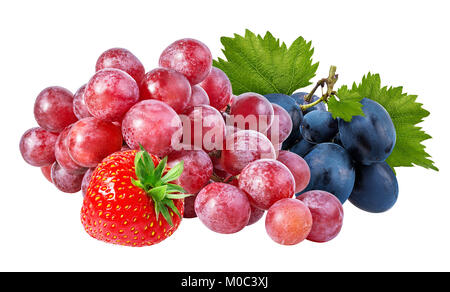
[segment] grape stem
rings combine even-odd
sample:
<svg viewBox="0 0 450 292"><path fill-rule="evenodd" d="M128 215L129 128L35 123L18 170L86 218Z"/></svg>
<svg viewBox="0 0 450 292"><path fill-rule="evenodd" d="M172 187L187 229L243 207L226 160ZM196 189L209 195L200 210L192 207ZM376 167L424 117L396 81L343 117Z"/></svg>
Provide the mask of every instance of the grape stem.
<svg viewBox="0 0 450 292"><path fill-rule="evenodd" d="M227 177L223 178L214 173L213 174L211 177L211 180L215 181L213 182L230 183L234 179L238 179L238 176L236 176L228 175Z"/></svg>
<svg viewBox="0 0 450 292"><path fill-rule="evenodd" d="M303 99L309 104L301 105L302 112L320 103L321 102L327 102L330 96L335 95L336 93L333 89L333 88L336 83L338 79L338 74L336 74L337 67L336 66L332 66L330 67L329 76L326 78L320 79L316 84L311 92ZM325 85L327 86L327 90L323 95L322 93L322 97L315 101L311 103L310 103L313 96L316 91L319 87L324 87Z"/></svg>

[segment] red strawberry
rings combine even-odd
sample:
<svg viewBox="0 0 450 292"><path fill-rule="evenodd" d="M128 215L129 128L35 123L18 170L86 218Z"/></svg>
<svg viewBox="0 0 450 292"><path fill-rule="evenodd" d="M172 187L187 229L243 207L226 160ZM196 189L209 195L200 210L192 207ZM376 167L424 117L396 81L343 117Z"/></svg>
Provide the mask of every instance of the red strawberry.
<svg viewBox="0 0 450 292"><path fill-rule="evenodd" d="M145 151L128 150L114 153L103 160L94 171L86 194L81 212L81 221L87 233L96 239L111 243L129 246L149 246L160 242L171 235L179 227L184 209L183 198L189 195L180 194L185 191L179 186L168 183L179 177L183 170L183 163L181 162L168 171L166 167L167 157L161 161L155 156L149 154Z"/></svg>

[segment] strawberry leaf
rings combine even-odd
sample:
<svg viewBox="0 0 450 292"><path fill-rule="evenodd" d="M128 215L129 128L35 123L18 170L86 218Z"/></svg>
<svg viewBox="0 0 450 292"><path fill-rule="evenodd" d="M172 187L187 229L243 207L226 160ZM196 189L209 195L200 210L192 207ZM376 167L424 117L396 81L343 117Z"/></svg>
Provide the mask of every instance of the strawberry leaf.
<svg viewBox="0 0 450 292"><path fill-rule="evenodd" d="M161 160L157 167L155 168L153 177L155 181L154 187L155 186L157 186L161 184L162 182L161 180L163 171L166 169L167 161L167 155L165 158Z"/></svg>
<svg viewBox="0 0 450 292"><path fill-rule="evenodd" d="M178 185L168 183L167 185L166 183L167 187L167 193L186 193L186 190L180 186Z"/></svg>
<svg viewBox="0 0 450 292"><path fill-rule="evenodd" d="M162 185L164 186L155 187L151 189L147 192L156 202L160 202L161 201L166 197L166 193L167 187L166 185Z"/></svg>
<svg viewBox="0 0 450 292"><path fill-rule="evenodd" d="M181 175L184 169L184 161L181 161L168 171L162 178L162 182L165 183L169 183L167 182L173 181L179 178Z"/></svg>
<svg viewBox="0 0 450 292"><path fill-rule="evenodd" d="M145 187L139 180L137 181L132 178L131 177L131 181L134 186L135 184L135 186L140 188L145 189Z"/></svg>
<svg viewBox="0 0 450 292"><path fill-rule="evenodd" d="M171 199L182 199L193 196L192 194L168 194L167 193L166 198Z"/></svg>
<svg viewBox="0 0 450 292"><path fill-rule="evenodd" d="M152 175L154 171L155 167L153 161L150 156L148 152L144 151L143 150L142 159L149 175Z"/></svg>
<svg viewBox="0 0 450 292"><path fill-rule="evenodd" d="M167 157L161 160L156 167L150 154L141 146L141 151L137 152L134 160L135 166L135 172L138 180L131 178L132 184L144 190L153 201L154 205L156 218L158 219L160 213L172 227L173 223L167 207L168 207L181 218L180 212L176 207L173 201L175 199L182 199L192 195L182 194L187 192L182 187L168 182L175 180L182 174L184 167L184 162L182 161L176 165L171 169L162 177L167 165Z"/></svg>
<svg viewBox="0 0 450 292"><path fill-rule="evenodd" d="M158 208L160 212L168 223L169 223L170 226L173 226L173 222L170 215L168 210L166 204L162 202L158 202L157 205L159 206ZM171 202L173 203L172 200ZM176 210L176 207L175 208Z"/></svg>
<svg viewBox="0 0 450 292"><path fill-rule="evenodd" d="M134 161L135 166L139 164L142 158L142 156L144 152L145 151L139 151L138 153L137 151Z"/></svg>
<svg viewBox="0 0 450 292"><path fill-rule="evenodd" d="M181 215L172 200L165 200L164 202L176 215L177 213L177 216L181 218Z"/></svg>
<svg viewBox="0 0 450 292"><path fill-rule="evenodd" d="M148 171L142 159L140 159L139 159L135 165L135 172L137 177L141 184L145 185L151 183L149 180L149 177L150 179L151 175L149 175ZM142 158L142 154L141 157Z"/></svg>
<svg viewBox="0 0 450 292"><path fill-rule="evenodd" d="M299 37L288 47L268 31L264 37L255 34L247 29L244 37L235 33L234 38L228 37L222 37L220 42L224 45L223 53L227 59L222 59L214 60L213 65L226 73L230 80L233 88L233 93L237 95L247 92L255 92L260 94L279 93L290 95L296 90L307 86L311 84L310 80L314 77L319 63L312 63L312 57L314 50L309 42Z"/></svg>

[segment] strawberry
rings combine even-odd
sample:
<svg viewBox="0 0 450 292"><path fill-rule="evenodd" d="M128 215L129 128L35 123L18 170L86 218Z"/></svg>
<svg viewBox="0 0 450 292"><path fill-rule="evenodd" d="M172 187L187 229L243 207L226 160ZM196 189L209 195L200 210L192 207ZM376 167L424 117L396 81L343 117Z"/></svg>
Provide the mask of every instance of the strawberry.
<svg viewBox="0 0 450 292"><path fill-rule="evenodd" d="M177 185L168 183L177 179L183 171L183 161L176 165L171 169L166 168L167 157L160 161L157 157L148 153L142 149L142 151L131 150L114 153L103 160L94 171L86 193L81 211L81 220L86 232L94 238L110 243L128 246L147 246L159 243L171 235L179 227L184 209L184 198L190 195L183 194L185 190Z"/></svg>

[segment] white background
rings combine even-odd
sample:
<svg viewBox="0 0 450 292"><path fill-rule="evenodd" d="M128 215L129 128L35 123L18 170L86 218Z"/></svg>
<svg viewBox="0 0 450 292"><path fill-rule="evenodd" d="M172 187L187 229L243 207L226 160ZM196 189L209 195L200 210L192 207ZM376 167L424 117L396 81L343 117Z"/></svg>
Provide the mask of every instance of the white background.
<svg viewBox="0 0 450 292"><path fill-rule="evenodd" d="M0 217L0 271L347 271L450 270L450 247L449 136L449 29L448 1L297 1L108 1L0 1L0 114L2 134L1 152ZM419 100L432 113L421 126L435 138L425 143L440 169L440 173L416 167L397 170L400 189L399 201L393 209L383 214L369 214L358 210L349 203L345 205L345 220L342 232L335 240L325 244L306 242L290 247L277 245L266 235L263 220L239 233L232 235L222 235L211 232L197 220L184 220L178 231L169 239L153 247L133 248L109 245L90 238L84 231L79 219L82 195L59 193L41 174L39 169L27 165L21 158L18 147L19 139L24 131L36 125L33 115L33 102L40 90L51 85L62 85L74 92L93 75L96 58L106 49L119 46L127 48L140 58L148 71L156 66L160 52L172 41L187 37L197 38L207 44L215 57L221 56L219 37L244 33L245 27L261 34L268 30L289 44L300 35L314 43L315 51L314 60L321 61L317 77L325 77L331 64L337 65L341 84L352 84L369 71L381 74L385 85L403 85L407 92L419 95Z"/></svg>

